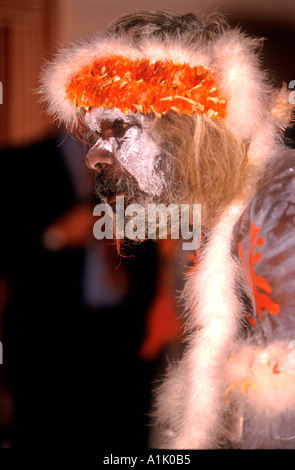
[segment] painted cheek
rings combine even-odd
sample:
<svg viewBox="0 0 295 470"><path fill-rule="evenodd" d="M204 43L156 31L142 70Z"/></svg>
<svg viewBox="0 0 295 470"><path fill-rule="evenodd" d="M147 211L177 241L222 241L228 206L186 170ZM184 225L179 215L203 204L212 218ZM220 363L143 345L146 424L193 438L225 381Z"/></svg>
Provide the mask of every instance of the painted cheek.
<svg viewBox="0 0 295 470"><path fill-rule="evenodd" d="M154 142L149 138L148 134L149 120L143 115L137 114L136 119L140 122L140 126L133 125L125 134L124 138L119 143L114 137L104 140L100 138L95 145L98 148L102 148L114 154L123 168L135 178L141 190L153 196L159 196L163 191L165 180L163 172L155 168L161 158L161 152ZM86 125L93 131L100 131L100 120L105 119L112 121L118 118L126 121L126 116L120 111L116 109L105 110L98 108L86 114L85 119Z"/></svg>
<svg viewBox="0 0 295 470"><path fill-rule="evenodd" d="M146 132L136 127L133 127L127 131L122 145L116 156L119 161L122 165L136 180L141 190L154 196L159 196L162 192L164 185L164 176L161 172L156 170L155 166L161 152L158 148L148 137Z"/></svg>

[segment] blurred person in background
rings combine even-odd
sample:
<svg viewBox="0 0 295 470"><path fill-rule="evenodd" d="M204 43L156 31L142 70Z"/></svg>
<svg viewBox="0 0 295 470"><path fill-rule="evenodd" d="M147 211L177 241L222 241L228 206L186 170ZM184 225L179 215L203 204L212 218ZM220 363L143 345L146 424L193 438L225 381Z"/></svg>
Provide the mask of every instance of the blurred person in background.
<svg viewBox="0 0 295 470"><path fill-rule="evenodd" d="M4 376L14 402L8 401L11 415L3 434L2 444L23 448L52 446L68 447L83 446L97 448L98 444L121 446L146 446L148 433L146 413L149 409L149 391L154 364L139 358L139 352L144 336L145 314L155 289L155 274L157 270L157 255L153 245L137 248L137 255L119 260L114 245L107 241L94 240L92 233L94 219L91 212L91 191L81 160L81 146L71 139L58 136L24 148L1 151L1 213L5 223L1 231L1 277L5 279L7 296L3 311Z"/></svg>

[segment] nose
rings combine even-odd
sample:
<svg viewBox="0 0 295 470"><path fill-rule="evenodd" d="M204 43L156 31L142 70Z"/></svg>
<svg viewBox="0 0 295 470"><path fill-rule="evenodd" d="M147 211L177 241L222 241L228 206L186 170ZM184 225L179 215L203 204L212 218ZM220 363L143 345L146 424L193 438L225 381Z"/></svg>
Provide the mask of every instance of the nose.
<svg viewBox="0 0 295 470"><path fill-rule="evenodd" d="M113 165L115 161L115 158L113 153L106 149L94 146L88 153L86 157L86 164L91 170L98 171L109 167Z"/></svg>

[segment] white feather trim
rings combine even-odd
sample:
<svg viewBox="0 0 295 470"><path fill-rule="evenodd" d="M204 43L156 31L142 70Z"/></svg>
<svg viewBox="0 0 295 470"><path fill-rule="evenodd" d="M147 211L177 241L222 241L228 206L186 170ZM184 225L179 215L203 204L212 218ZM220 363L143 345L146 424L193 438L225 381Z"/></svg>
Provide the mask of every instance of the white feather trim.
<svg viewBox="0 0 295 470"><path fill-rule="evenodd" d="M53 118L59 122L63 122L68 128L72 128L77 119L75 106L66 98L66 88L72 78L85 66L91 63L97 58L115 55L124 55L132 60L141 57L139 51L131 47L126 43L119 42L108 38L101 37L97 37L89 41L83 41L60 50L53 62L46 66L42 75L40 91L48 105L48 112Z"/></svg>
<svg viewBox="0 0 295 470"><path fill-rule="evenodd" d="M249 344L240 344L235 347L225 369L225 375L227 378L228 387L226 391L226 397L227 401L235 401L242 409L246 407L250 408L256 415L260 415L267 418L272 417L280 413L285 413L295 409L295 364L292 360L290 347L288 342L280 341L275 341L264 348Z"/></svg>
<svg viewBox="0 0 295 470"><path fill-rule="evenodd" d="M48 104L48 112L55 119L64 123L70 129L76 121L76 107L66 99L65 90L71 78L77 74L83 66L90 64L97 58L115 55L123 55L130 59L147 58L153 61L168 59L176 63L188 63L192 66L201 65L215 72L221 93L228 100L226 123L229 128L237 138L249 140L255 135L257 149L262 138L264 146L266 140L262 129L263 125L267 127L267 137L269 137L269 128L273 134L274 130L271 124L273 121L270 117L270 102L269 98L270 88L266 83L264 75L260 70L256 52L259 42L255 39L247 38L238 31L234 30L225 33L216 41L206 48L194 44L194 49L184 48L179 42L166 40L165 44L156 40L141 42L137 48L119 39L108 36L97 36L88 41L81 42L60 51L53 62L45 68L42 78L41 92ZM260 163L260 155L255 151L250 154L250 159Z"/></svg>
<svg viewBox="0 0 295 470"><path fill-rule="evenodd" d="M255 50L259 47L260 40L247 37L235 30L224 33L213 45L212 50L212 68L218 74L220 87L225 94L228 100L226 121L229 128L233 133L245 139L250 139L253 134L266 117L269 105L268 95L270 90L265 81L265 74L260 70L259 63Z"/></svg>
<svg viewBox="0 0 295 470"><path fill-rule="evenodd" d="M170 371L166 380L158 391L156 417L162 434L160 446L165 448L184 449L190 448L199 449L216 448L223 426L223 414L225 405L224 396L224 384L223 369L236 334L241 312L241 305L235 293L236 265L231 256L231 240L233 226L245 207L242 203L229 207L222 219L213 230L211 238L206 247L201 261L198 265L198 269L191 274L186 286L185 291L189 309L193 318L197 332L191 340L189 347L182 361Z"/></svg>

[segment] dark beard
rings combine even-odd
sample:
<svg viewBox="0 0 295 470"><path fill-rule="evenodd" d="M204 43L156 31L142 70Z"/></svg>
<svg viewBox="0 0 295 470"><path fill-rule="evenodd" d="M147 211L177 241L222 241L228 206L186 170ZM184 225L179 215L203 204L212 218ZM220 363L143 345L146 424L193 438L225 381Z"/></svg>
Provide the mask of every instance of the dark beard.
<svg viewBox="0 0 295 470"><path fill-rule="evenodd" d="M160 196L153 196L141 190L135 178L123 169L116 167L107 167L103 169L96 175L95 188L95 194L98 199L98 203L106 204L110 206L115 215L117 209L121 216L121 210L116 207L116 196L124 196L124 227L134 216L126 216L125 210L128 205L133 204L139 204L144 208L145 214L144 224L145 228L145 234L139 238L134 240L126 238L123 240L116 240L121 246L133 246L138 243L148 239L148 220L147 216L149 204L163 204L167 206L170 204L175 204L179 207L180 204L187 201L183 200L184 193L178 179L177 174L173 169L172 165L167 169L167 164L165 175L167 176L168 182ZM115 216L113 219L114 225L114 238L116 239L116 222L117 220ZM167 226L167 235L169 236L171 228L169 219ZM159 228L158 219L157 221L157 231ZM141 214L139 220L143 220Z"/></svg>
<svg viewBox="0 0 295 470"><path fill-rule="evenodd" d="M97 174L95 182L95 195L101 201L99 202L110 204L112 207L116 205L109 202L114 195L123 195L125 206L134 203L143 203L149 198L149 202L153 202L151 197L141 190L135 178L131 175L121 170L117 171L107 170Z"/></svg>
<svg viewBox="0 0 295 470"><path fill-rule="evenodd" d="M108 169L100 172L96 175L95 184L95 195L98 200L98 203L107 204L111 207L114 213L116 213L116 200L109 202L114 199L116 195L124 195L124 211L129 204L140 203L144 203L148 198L151 203L151 198L139 188L138 184L134 177L125 171L119 170ZM123 241L116 238L116 226L115 222L116 220L114 217L114 240L116 244L118 252L121 256L133 256L132 251L142 240L132 240L125 237ZM131 219L126 217L124 219L124 226Z"/></svg>

